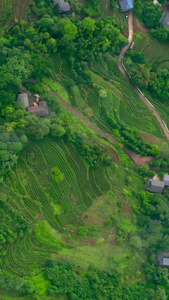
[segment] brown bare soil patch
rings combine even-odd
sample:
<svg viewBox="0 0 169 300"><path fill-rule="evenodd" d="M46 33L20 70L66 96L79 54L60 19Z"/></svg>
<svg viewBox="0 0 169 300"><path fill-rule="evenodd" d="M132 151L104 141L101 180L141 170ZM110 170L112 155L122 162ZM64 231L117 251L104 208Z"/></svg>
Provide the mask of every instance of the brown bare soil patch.
<svg viewBox="0 0 169 300"><path fill-rule="evenodd" d="M125 147L123 148L125 151L135 163L136 164L139 166L140 166L147 163L148 162L150 162L154 160L154 157L149 156L143 157L137 154L136 154Z"/></svg>
<svg viewBox="0 0 169 300"><path fill-rule="evenodd" d="M154 175L153 180L161 181L160 180L160 178L158 174L155 174L155 177Z"/></svg>
<svg viewBox="0 0 169 300"><path fill-rule="evenodd" d="M141 25L138 19L135 17L134 20L134 28L135 30L144 34L148 34L149 30Z"/></svg>

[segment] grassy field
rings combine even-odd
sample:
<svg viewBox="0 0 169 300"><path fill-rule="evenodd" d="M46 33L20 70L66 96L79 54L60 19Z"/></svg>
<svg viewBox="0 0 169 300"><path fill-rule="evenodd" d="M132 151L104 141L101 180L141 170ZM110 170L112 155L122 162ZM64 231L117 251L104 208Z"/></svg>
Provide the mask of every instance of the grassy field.
<svg viewBox="0 0 169 300"><path fill-rule="evenodd" d="M169 68L169 49L168 44L162 43L157 40L151 36L149 37L144 34L135 34L134 40L135 42L133 49L134 51L144 53L146 58L150 63L152 65L153 69L157 70L159 68Z"/></svg>

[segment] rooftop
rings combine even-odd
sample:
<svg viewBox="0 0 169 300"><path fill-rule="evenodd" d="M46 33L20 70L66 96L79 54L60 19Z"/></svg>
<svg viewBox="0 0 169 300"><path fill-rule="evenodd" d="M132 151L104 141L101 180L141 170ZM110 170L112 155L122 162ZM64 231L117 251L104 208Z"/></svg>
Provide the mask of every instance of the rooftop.
<svg viewBox="0 0 169 300"><path fill-rule="evenodd" d="M28 94L26 93L22 93L20 94L19 94L17 98L17 102L19 102L22 106L26 108L30 106L29 105Z"/></svg>
<svg viewBox="0 0 169 300"><path fill-rule="evenodd" d="M169 12L165 11L163 11L163 16L162 14L161 22L165 27L169 27Z"/></svg>
<svg viewBox="0 0 169 300"><path fill-rule="evenodd" d="M61 13L65 12L70 11L70 7L69 3L64 1L65 0L53 0L54 5L55 4L58 4L59 6L60 11Z"/></svg>
<svg viewBox="0 0 169 300"><path fill-rule="evenodd" d="M134 7L131 0L121 0L123 1L119 1L119 2L121 9L125 12L129 10L134 8Z"/></svg>
<svg viewBox="0 0 169 300"><path fill-rule="evenodd" d="M169 258L163 258L163 265L165 266L169 266Z"/></svg>
<svg viewBox="0 0 169 300"><path fill-rule="evenodd" d="M154 180L149 181L151 182L151 186L162 187L164 187L164 182L162 181Z"/></svg>

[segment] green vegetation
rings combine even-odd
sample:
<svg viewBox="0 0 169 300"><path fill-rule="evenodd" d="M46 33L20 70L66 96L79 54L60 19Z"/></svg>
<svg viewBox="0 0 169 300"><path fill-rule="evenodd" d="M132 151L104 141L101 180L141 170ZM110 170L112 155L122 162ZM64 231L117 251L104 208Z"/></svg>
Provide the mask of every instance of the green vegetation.
<svg viewBox="0 0 169 300"><path fill-rule="evenodd" d="M141 18L144 23L146 28L156 28L160 26L160 18L162 17L162 13L159 9L159 5L154 5L153 1L151 4L149 1L147 1L140 0L136 2L135 9L138 17Z"/></svg>
<svg viewBox="0 0 169 300"><path fill-rule="evenodd" d="M130 83L126 80L118 69L119 53L127 43L127 17L118 9L116 0L85 0L70 1L71 11L65 14L59 14L59 7L48 0L3 1L0 4L1 13L0 30L0 265L0 299L43 300L95 300L168 299L169 295L168 282L169 271L158 266L157 255L168 250L169 244L168 240L169 198L167 188L162 196L151 194L143 189L147 178L154 177L156 168L160 178L163 178L163 171L169 167L168 146L160 126L155 117L139 97ZM147 27L152 28L150 38L137 35L134 49L127 54L125 63L132 74L132 81L145 89L145 93L155 95L154 100L165 118L167 112L165 100L168 93L168 70L164 70L168 60L167 53L168 32L159 26L159 18L161 14L151 2L140 3L140 12L144 22L148 20ZM42 100L47 101L50 113L48 117L41 118L31 114L16 101L17 96L22 90L32 94L28 100L33 101L33 94L40 94ZM131 155L152 156L153 161L148 165L137 167L126 153L129 149L133 151ZM166 42L161 56L156 57L161 47L161 42ZM139 0L135 6L139 16Z"/></svg>
<svg viewBox="0 0 169 300"><path fill-rule="evenodd" d="M144 71L150 70L147 80L147 90L145 87L141 86L141 82L136 78L136 74L138 74L137 69L135 66L138 61L134 61L135 57L132 50L130 53L130 58L128 58L125 64L129 71L134 77L136 81L132 83L134 83L141 87L144 93L160 114L165 123L169 126L168 119L168 114L169 110L167 101L168 97L168 84L167 86L168 78L168 72L169 68L168 61L168 56L169 52L167 43L162 43L151 37L146 36L143 34L136 34L135 37L134 53L139 53L143 57L147 59L144 61L142 66L145 66L147 69ZM141 75L141 80L143 78ZM134 70L134 73L131 72Z"/></svg>

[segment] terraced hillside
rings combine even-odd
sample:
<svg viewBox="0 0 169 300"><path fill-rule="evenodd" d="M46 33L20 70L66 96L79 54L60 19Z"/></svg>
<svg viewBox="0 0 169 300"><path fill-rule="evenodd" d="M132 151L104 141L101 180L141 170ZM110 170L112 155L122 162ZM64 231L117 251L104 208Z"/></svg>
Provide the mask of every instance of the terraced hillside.
<svg viewBox="0 0 169 300"><path fill-rule="evenodd" d="M50 57L52 58L56 81L47 80L46 82L50 87L53 90L67 102L77 109L81 111L94 123L101 129L107 133L112 134L112 129L105 119L103 115L101 107L104 106L108 114L115 122L120 123L120 122L137 130L141 134L147 134L152 136L152 143L156 141L156 137L160 139L161 149L163 151L167 151L167 144L161 128L158 123L157 119L137 94L130 83L123 77L118 68L118 61L114 58L107 54L103 56L105 57L103 62L94 61L96 62L89 68L88 73L95 85L91 86L83 85L66 87L65 82L73 76L72 70L70 64L64 58L57 54L54 54ZM67 94L64 93L60 94L60 88L57 83L66 88ZM100 97L100 90L104 90L105 95L104 98ZM69 97L68 101L67 93Z"/></svg>
<svg viewBox="0 0 169 300"><path fill-rule="evenodd" d="M44 239L40 242L35 229L38 219L43 219L47 221L50 227L57 229L76 220L81 214L85 210L90 207L93 201L109 190L111 186L107 177L106 170L102 168L92 168L86 165L75 149L71 144L65 144L61 141L53 141L45 139L35 143L30 143L28 147L23 151L19 159L14 172L3 185L1 185L0 191L1 206L0 210L1 218L1 231L4 237L8 233L14 241L13 247L3 247L1 255L6 255L4 262L7 270L20 276L26 272L30 275L28 261L34 257L33 268L39 267L43 265L45 260L51 252L57 253L57 249L64 243L58 242L47 241L47 245L42 246Z"/></svg>

